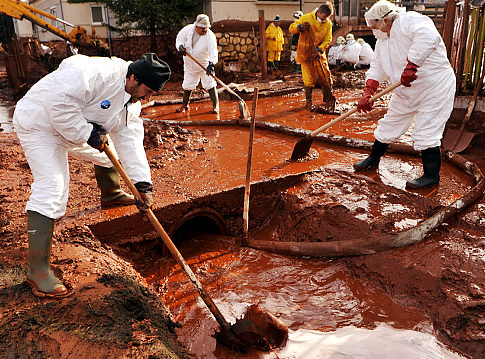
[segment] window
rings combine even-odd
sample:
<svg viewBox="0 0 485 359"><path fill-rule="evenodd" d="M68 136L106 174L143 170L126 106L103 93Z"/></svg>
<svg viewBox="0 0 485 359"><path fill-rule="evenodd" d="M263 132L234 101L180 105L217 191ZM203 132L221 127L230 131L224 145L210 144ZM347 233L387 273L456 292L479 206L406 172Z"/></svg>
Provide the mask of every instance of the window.
<svg viewBox="0 0 485 359"><path fill-rule="evenodd" d="M50 7L49 12L52 16L57 17L57 13L56 8L57 7L54 6ZM51 20L51 22L54 27L58 27L59 26L57 21L53 20Z"/></svg>
<svg viewBox="0 0 485 359"><path fill-rule="evenodd" d="M104 19L103 12L104 14L103 7L101 6L92 5L91 8L92 23L95 24L100 24L104 22Z"/></svg>

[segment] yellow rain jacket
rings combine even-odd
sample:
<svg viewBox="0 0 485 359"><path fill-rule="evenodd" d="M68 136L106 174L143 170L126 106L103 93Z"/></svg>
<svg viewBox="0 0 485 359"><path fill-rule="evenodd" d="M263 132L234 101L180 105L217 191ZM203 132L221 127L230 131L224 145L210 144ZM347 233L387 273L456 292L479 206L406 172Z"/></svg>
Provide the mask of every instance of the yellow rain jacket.
<svg viewBox="0 0 485 359"><path fill-rule="evenodd" d="M302 75L305 86L314 87L318 77L331 85L332 79L327 60L326 53L326 49L330 44L332 40L332 23L328 18L322 23L317 20L315 10L302 16L291 24L289 28L290 33L295 34L300 33L296 56L296 62L302 64ZM321 68L316 60L314 61L315 47L321 48L323 52L320 58L320 62L323 67L324 73L322 74ZM309 32L298 32L298 24L309 23L311 36L313 40L311 44Z"/></svg>
<svg viewBox="0 0 485 359"><path fill-rule="evenodd" d="M267 40L267 51L272 51L281 52L283 48L284 43L284 39L283 32L280 26L275 26L275 24L271 23L267 28L265 32L265 36Z"/></svg>

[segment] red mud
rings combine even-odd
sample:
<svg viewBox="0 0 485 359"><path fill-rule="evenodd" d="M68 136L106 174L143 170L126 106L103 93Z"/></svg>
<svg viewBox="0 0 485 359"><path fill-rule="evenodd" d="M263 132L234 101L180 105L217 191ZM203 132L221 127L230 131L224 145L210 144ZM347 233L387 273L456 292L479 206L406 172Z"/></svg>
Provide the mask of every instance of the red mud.
<svg viewBox="0 0 485 359"><path fill-rule="evenodd" d="M76 290L74 296L57 302L34 298L24 281L26 270L26 237L24 208L32 178L22 151L14 134L0 134L0 250L2 254L0 261L0 345L6 357L140 357L188 357L187 351L180 348L170 316L162 304L178 299L182 306L188 298L172 298L176 292L166 287L158 298L149 284L155 282L148 269L142 270L139 260L151 260L146 254L124 251L125 259L94 237L87 225L137 213L134 207L104 211L100 209L92 166L76 160L70 160L71 184L67 215L56 224L53 260L63 278L71 282ZM319 169L315 174L306 176L303 183L282 193L280 206L257 235L295 241L320 241L345 239L360 235L398 231L430 215L441 206L449 204L473 186L473 180L446 162L443 166L441 185L436 189L408 193L403 188L406 180L420 174L421 166L418 157L390 154L384 158L377 173L352 174L351 164L367 155L365 151L314 142L311 160L291 163L287 160L296 141L294 137L258 130L255 137L252 180L256 181ZM424 313L431 322L439 339L473 358L485 358L485 344L483 314L485 296L483 267L485 230L485 200L480 201L415 245L372 255L344 258L337 262L353 283L364 282L383 291L400 311L408 313L408 320L417 324ZM242 185L245 179L248 128L233 126L202 126L185 128L160 124L158 120L213 120L218 118L210 113L210 101L193 102L190 114L175 114L176 105L146 108L143 116L157 120L147 124L145 144L153 176L157 206L173 204ZM258 100L257 118L311 130L333 117L308 113L303 110L303 94L297 93ZM370 140L377 120L384 111L386 100L382 100L370 117L356 116L337 124L326 132ZM336 91L339 112L345 112L358 97L359 89ZM485 170L485 148L475 141L464 155ZM239 115L236 102L222 95L220 119L236 119ZM172 99L180 96L180 87L173 85L157 99ZM213 291L230 293L230 285L221 280ZM312 295L296 291L288 294L305 302ZM299 79L277 82L281 88L297 86ZM201 263L195 265L198 273L204 272L203 254L199 254ZM321 317L328 321L336 320L331 312L324 312ZM301 317L300 322L312 322L313 318ZM321 101L321 94L316 92L315 101ZM193 292L183 291L195 300ZM317 267L321 262L311 260Z"/></svg>

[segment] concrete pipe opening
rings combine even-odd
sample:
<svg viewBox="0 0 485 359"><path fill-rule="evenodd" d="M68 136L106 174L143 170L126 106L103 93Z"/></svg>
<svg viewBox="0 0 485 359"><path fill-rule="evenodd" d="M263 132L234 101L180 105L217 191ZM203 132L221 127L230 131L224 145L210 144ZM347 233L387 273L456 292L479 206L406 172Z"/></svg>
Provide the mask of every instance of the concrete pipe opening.
<svg viewBox="0 0 485 359"><path fill-rule="evenodd" d="M179 243L194 238L203 234L213 234L228 235L228 228L226 222L220 213L213 209L209 208L199 208L189 212L185 215L170 228L169 233L174 243Z"/></svg>

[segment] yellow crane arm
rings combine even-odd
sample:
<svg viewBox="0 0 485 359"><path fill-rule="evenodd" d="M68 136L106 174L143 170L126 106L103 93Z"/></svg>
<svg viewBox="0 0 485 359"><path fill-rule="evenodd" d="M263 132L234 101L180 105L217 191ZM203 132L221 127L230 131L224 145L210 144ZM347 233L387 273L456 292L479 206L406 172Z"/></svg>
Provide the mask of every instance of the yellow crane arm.
<svg viewBox="0 0 485 359"><path fill-rule="evenodd" d="M52 20L58 21L72 27L77 27L75 26L55 17L51 14L37 9L19 0L0 0L0 12L12 17L22 20L24 18L53 33L64 39L69 41L75 44L77 41L75 37L56 27L42 19L39 15L43 16Z"/></svg>

